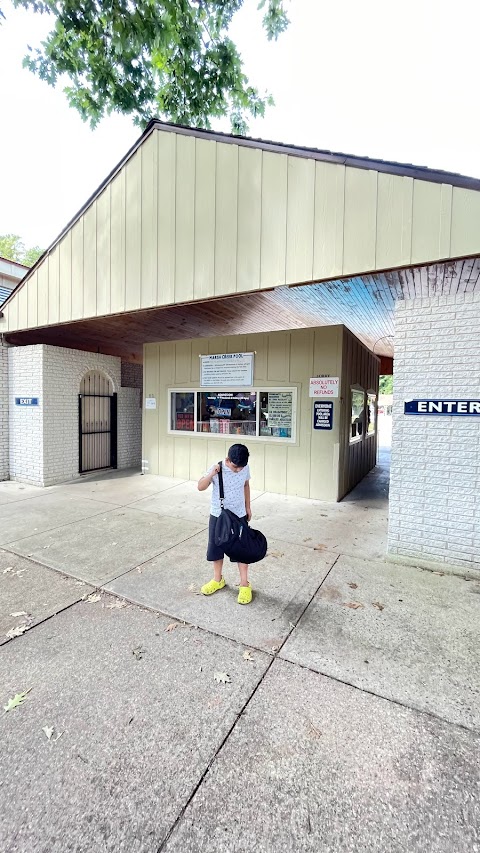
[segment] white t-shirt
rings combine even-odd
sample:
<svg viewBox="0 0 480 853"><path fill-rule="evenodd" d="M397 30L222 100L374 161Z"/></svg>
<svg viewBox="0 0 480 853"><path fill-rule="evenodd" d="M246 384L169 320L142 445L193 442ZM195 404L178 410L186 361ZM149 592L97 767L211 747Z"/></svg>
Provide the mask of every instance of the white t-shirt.
<svg viewBox="0 0 480 853"><path fill-rule="evenodd" d="M250 471L248 463L243 469L238 472L232 471L223 460L222 464L223 484L225 498L224 503L225 508L230 510L240 517L244 517L246 513L244 485L250 480ZM219 478L217 472L212 479L213 489L211 499L211 515L218 517L221 513L219 483ZM211 475L215 465L212 465L205 475Z"/></svg>

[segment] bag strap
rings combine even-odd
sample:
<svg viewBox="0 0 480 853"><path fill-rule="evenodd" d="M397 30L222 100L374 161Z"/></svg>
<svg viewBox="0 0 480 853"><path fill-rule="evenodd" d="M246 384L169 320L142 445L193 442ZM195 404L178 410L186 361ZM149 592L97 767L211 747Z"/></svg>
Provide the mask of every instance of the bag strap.
<svg viewBox="0 0 480 853"><path fill-rule="evenodd" d="M222 460L218 463L220 467L218 474L219 481L219 485L220 503L222 511L224 508L224 492L223 481Z"/></svg>

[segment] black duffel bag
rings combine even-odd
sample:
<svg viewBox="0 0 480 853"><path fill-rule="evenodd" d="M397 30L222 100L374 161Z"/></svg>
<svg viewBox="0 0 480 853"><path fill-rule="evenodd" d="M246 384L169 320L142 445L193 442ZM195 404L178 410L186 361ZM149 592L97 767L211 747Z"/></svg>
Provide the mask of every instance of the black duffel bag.
<svg viewBox="0 0 480 853"><path fill-rule="evenodd" d="M233 561L250 564L260 561L265 557L268 546L266 538L261 532L250 527L246 519L243 519L224 507L224 497L222 464L220 461L219 482L221 513L217 520L215 528L215 544L223 549L224 553Z"/></svg>

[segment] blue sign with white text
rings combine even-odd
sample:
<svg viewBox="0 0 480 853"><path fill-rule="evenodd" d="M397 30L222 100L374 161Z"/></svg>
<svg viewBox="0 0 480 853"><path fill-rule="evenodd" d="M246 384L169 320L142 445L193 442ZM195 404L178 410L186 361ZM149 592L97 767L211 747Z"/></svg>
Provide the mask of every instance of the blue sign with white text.
<svg viewBox="0 0 480 853"><path fill-rule="evenodd" d="M480 416L480 399L474 400L451 400L408 400L404 402L404 414L411 415L442 415L465 416Z"/></svg>
<svg viewBox="0 0 480 853"><path fill-rule="evenodd" d="M332 430L333 424L333 401L323 402L324 401L314 400L314 410L313 429Z"/></svg>
<svg viewBox="0 0 480 853"><path fill-rule="evenodd" d="M15 405L20 406L39 406L39 398L33 397L15 397Z"/></svg>

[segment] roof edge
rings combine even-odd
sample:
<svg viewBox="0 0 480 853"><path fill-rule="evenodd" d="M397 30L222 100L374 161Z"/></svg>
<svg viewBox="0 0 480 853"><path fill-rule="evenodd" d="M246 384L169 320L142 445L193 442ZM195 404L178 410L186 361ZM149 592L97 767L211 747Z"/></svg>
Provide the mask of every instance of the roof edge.
<svg viewBox="0 0 480 853"><path fill-rule="evenodd" d="M164 131L176 132L183 135L188 135L241 146L257 148L263 150L363 169L371 170L438 183L445 183L456 187L480 191L480 178L475 178L452 172L423 166L348 154L249 137L237 136L216 131L192 128L187 126L166 122L156 119L152 119L147 126L147 130L155 128Z"/></svg>

